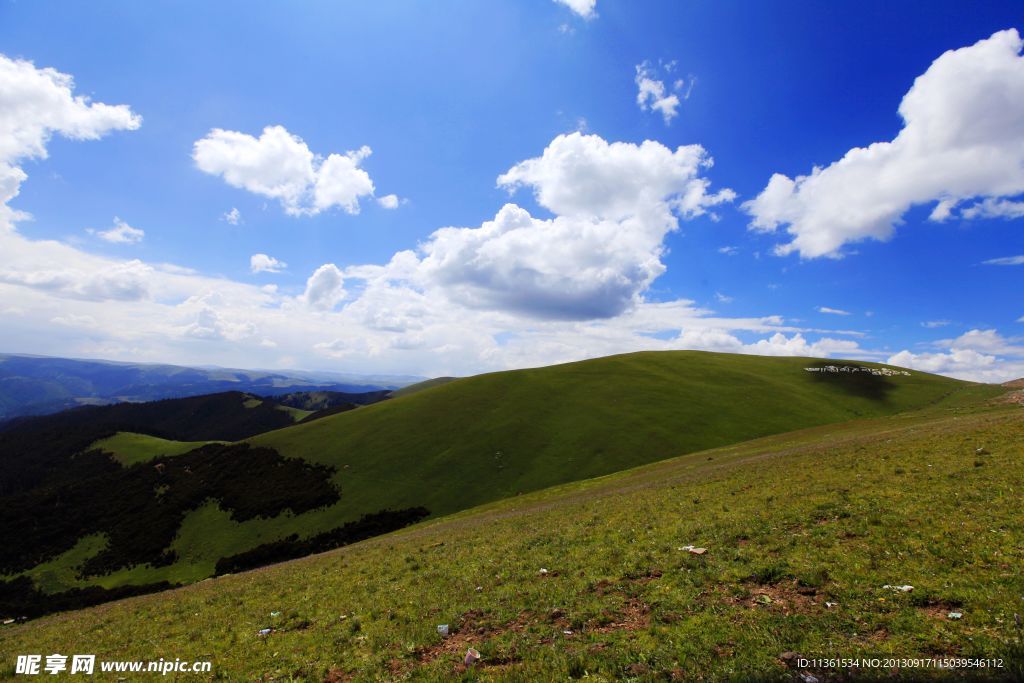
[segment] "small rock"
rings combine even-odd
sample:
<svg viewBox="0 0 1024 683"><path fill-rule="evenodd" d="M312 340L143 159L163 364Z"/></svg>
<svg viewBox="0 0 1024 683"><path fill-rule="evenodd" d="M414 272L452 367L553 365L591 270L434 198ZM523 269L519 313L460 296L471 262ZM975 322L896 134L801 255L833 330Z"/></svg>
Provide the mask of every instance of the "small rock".
<svg viewBox="0 0 1024 683"><path fill-rule="evenodd" d="M949 619L954 620L958 620L962 618L962 613L958 612L951 612L947 615Z"/></svg>
<svg viewBox="0 0 1024 683"><path fill-rule="evenodd" d="M773 600L770 596L763 594L757 596L756 601L757 603L767 605L772 604Z"/></svg>
<svg viewBox="0 0 1024 683"><path fill-rule="evenodd" d="M838 605L838 603L825 601L825 605L827 609L830 609Z"/></svg>
<svg viewBox="0 0 1024 683"><path fill-rule="evenodd" d="M692 545L688 545L679 548L679 550L688 552L692 554L698 555L702 555L707 552L707 548L696 547Z"/></svg>
<svg viewBox="0 0 1024 683"><path fill-rule="evenodd" d="M472 666L476 663L481 659L481 655L477 650L473 648L469 648L465 656L464 660L464 664L468 667Z"/></svg>
<svg viewBox="0 0 1024 683"><path fill-rule="evenodd" d="M800 673L799 678L803 683L819 683L819 679L815 676L813 674L804 672L805 673Z"/></svg>
<svg viewBox="0 0 1024 683"><path fill-rule="evenodd" d="M988 455L990 454L988 450L983 447L980 447L975 450L976 455Z"/></svg>
<svg viewBox="0 0 1024 683"><path fill-rule="evenodd" d="M449 624L442 624L437 626L437 630L438 634L445 638L449 636Z"/></svg>
<svg viewBox="0 0 1024 683"><path fill-rule="evenodd" d="M547 575L549 572L549 570L545 568L540 568L539 573L541 575Z"/></svg>
<svg viewBox="0 0 1024 683"><path fill-rule="evenodd" d="M563 633L564 635L569 636L573 635L573 631L571 630L564 630Z"/></svg>
<svg viewBox="0 0 1024 683"><path fill-rule="evenodd" d="M798 653L791 651L787 651L779 655L779 659L788 664L799 658Z"/></svg>
<svg viewBox="0 0 1024 683"><path fill-rule="evenodd" d="M482 592L483 589L482 586L477 586L475 590L477 591L475 592Z"/></svg>
<svg viewBox="0 0 1024 683"><path fill-rule="evenodd" d="M265 628L258 631L257 635L261 637L264 637L268 635L273 632L273 628Z"/></svg>
<svg viewBox="0 0 1024 683"><path fill-rule="evenodd" d="M273 618L279 617L281 614L281 612L279 611L274 611L270 613L270 616Z"/></svg>
<svg viewBox="0 0 1024 683"><path fill-rule="evenodd" d="M915 589L912 585L891 585L887 584L883 585L883 589L889 589L898 592L910 593Z"/></svg>

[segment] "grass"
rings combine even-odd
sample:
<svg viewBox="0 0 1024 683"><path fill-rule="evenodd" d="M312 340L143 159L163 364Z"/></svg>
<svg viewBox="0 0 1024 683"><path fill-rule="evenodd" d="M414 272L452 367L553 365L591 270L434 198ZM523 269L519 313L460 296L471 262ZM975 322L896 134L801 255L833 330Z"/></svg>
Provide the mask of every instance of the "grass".
<svg viewBox="0 0 1024 683"><path fill-rule="evenodd" d="M180 455L210 443L222 443L207 441L179 441L164 439L158 437L129 432L119 432L113 436L94 442L90 447L108 452L119 462L126 467L150 461L158 457Z"/></svg>
<svg viewBox="0 0 1024 683"><path fill-rule="evenodd" d="M210 659L215 677L224 680L548 680L791 679L795 674L779 656L787 650L809 656L970 656L1003 658L1002 677L1024 676L1024 649L1014 615L1024 613L1024 494L1024 412L1019 407L960 402L913 413L821 426L696 453L610 475L507 499L325 554L161 593L0 629L0 651L10 653L90 652L107 659ZM468 646L484 655L480 664L467 672L459 663ZM905 669L896 676L914 680L937 672ZM893 593L884 584L912 584L912 593ZM0 662L0 675L13 675L13 658ZM679 548L692 544L709 549L699 557ZM449 624L452 637L441 640L436 625ZM267 638L255 635L260 628L275 628Z"/></svg>
<svg viewBox="0 0 1024 683"><path fill-rule="evenodd" d="M403 387L391 392L390 397L397 398L413 394L433 387L442 385L454 381L459 378L446 376L434 378Z"/></svg>
<svg viewBox="0 0 1024 683"><path fill-rule="evenodd" d="M968 400L973 391L990 397L1003 390L921 373L883 380L884 395L865 394L836 375L825 377L802 370L814 359L775 358L695 352L629 354L544 368L497 373L456 380L347 413L254 437L250 442L275 448L282 454L336 467L342 499L326 516L339 524L385 507L397 509L421 505L440 515L566 482L599 476L681 454L816 425L891 414L939 402Z"/></svg>
<svg viewBox="0 0 1024 683"><path fill-rule="evenodd" d="M284 405L278 405L277 409L287 413L292 417L293 422L299 422L310 415L317 411L302 409Z"/></svg>
<svg viewBox="0 0 1024 683"><path fill-rule="evenodd" d="M496 373L438 383L409 394L326 418L273 431L250 439L253 444L277 449L282 455L336 467L334 482L342 493L338 504L300 514L237 522L214 501L188 514L172 547L179 558L171 565L132 567L104 577L77 579L65 587L195 581L211 575L217 559L293 534L303 539L379 510L425 506L436 517L560 484L601 476L674 456L811 426L889 415L926 406L951 407L994 396L1005 390L922 373L890 378L863 377L870 383L851 382L849 377L804 372L816 359L763 357L697 352L663 352L630 354L544 368ZM122 462L141 462L175 443L136 435L117 435ZM47 563L48 577L73 577L84 552L78 546Z"/></svg>

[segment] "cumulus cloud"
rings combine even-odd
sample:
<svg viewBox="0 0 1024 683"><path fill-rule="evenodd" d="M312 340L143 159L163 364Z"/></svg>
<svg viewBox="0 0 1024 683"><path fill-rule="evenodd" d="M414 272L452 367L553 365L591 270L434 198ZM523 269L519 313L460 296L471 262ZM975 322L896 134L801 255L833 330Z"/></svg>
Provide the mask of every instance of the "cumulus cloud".
<svg viewBox="0 0 1024 683"><path fill-rule="evenodd" d="M106 230L102 231L91 230L87 231L105 241L113 243L126 244L141 242L144 237L145 233L142 229L138 229L131 226L116 216L114 219L114 226Z"/></svg>
<svg viewBox="0 0 1024 683"><path fill-rule="evenodd" d="M23 160L47 158L46 145L54 134L77 140L96 140L113 131L138 129L142 119L126 105L109 105L92 101L86 96L73 94L74 84L72 76L50 68L38 68L30 61L11 59L0 53L0 230L11 230L15 221L27 218L27 214L13 210L7 204L19 194L20 185L28 177L20 165Z"/></svg>
<svg viewBox="0 0 1024 683"><path fill-rule="evenodd" d="M712 206L733 200L736 195L730 188L709 195L710 180L701 176L701 172L711 167L714 162L701 145L680 146L674 151L658 142L646 140L640 144L606 141L599 136L577 133L558 135L540 156L517 164L498 178L498 185L506 188L531 187L540 205L559 215L593 217L617 220L639 217L673 223L671 209L686 218L702 215Z"/></svg>
<svg viewBox="0 0 1024 683"><path fill-rule="evenodd" d="M275 258L263 253L257 253L250 256L250 266L251 272L256 273L265 272L276 273L280 272L287 267L286 263L282 262Z"/></svg>
<svg viewBox="0 0 1024 683"><path fill-rule="evenodd" d="M1020 340L1007 339L993 329L985 330L973 329L956 338L943 340L935 344L946 350L919 353L903 350L889 357L887 363L929 372L937 373L977 382L1002 382L1024 376L1024 347L1019 344Z"/></svg>
<svg viewBox="0 0 1024 683"><path fill-rule="evenodd" d="M345 296L346 292L344 288L344 275L333 262L319 267L308 279L303 299L310 308L322 310L330 310L336 307Z"/></svg>
<svg viewBox="0 0 1024 683"><path fill-rule="evenodd" d="M816 357L866 357L874 354L861 348L856 341L824 337L811 343L799 332L789 335L779 332L751 343L744 343L739 337L725 330L711 327L683 330L675 341L679 348L720 352L775 356Z"/></svg>
<svg viewBox="0 0 1024 683"><path fill-rule="evenodd" d="M253 338L257 333L257 327L252 322L238 322L230 320L220 313L215 306L223 304L223 300L214 293L208 292L202 295L191 297L179 306L179 310L188 315L195 309L191 322L184 326L182 332L185 337L201 340L212 341L228 341L237 342Z"/></svg>
<svg viewBox="0 0 1024 683"><path fill-rule="evenodd" d="M588 20L596 17L596 4L597 0L553 0L557 3L565 6L581 17Z"/></svg>
<svg viewBox="0 0 1024 683"><path fill-rule="evenodd" d="M926 321L921 323L921 326L928 329L934 329L950 325L952 321L944 320L935 320L933 321Z"/></svg>
<svg viewBox="0 0 1024 683"><path fill-rule="evenodd" d="M672 87L673 92L665 85L664 81L659 79L658 74L650 62L646 61L636 66L635 81L638 89L636 101L642 111L654 111L661 114L666 125L670 124L672 119L676 116L681 103L679 95L675 92L681 92L685 85L683 79L676 79ZM689 88L683 95L684 100L689 97Z"/></svg>
<svg viewBox="0 0 1024 683"><path fill-rule="evenodd" d="M232 225L238 225L242 220L240 212L237 208L233 208L227 212L222 215L222 220L223 220Z"/></svg>
<svg viewBox="0 0 1024 683"><path fill-rule="evenodd" d="M493 219L475 228L448 227L434 232L420 248L419 278L444 289L448 296L471 308L503 308L540 319L590 319L616 316L637 303L641 294L665 269L660 259L665 236L678 227L678 217L691 218L735 197L731 190L708 193L710 182L699 174L712 163L699 144L672 150L656 142L610 143L595 135L576 133L556 137L539 157L520 162L498 178L498 184L512 191L521 187L531 188L538 203L555 214L554 219L537 218L515 204L506 204Z"/></svg>
<svg viewBox="0 0 1024 683"><path fill-rule="evenodd" d="M1018 256L1003 257L990 259L983 262L984 265L992 265L1007 266L1024 265L1024 255L1016 255Z"/></svg>
<svg viewBox="0 0 1024 683"><path fill-rule="evenodd" d="M1024 193L1024 74L1021 39L1016 29L1008 29L968 47L943 53L914 83L898 107L904 126L895 139L852 149L839 161L794 178L776 172L758 197L742 205L752 217L751 229L771 233L784 226L792 241L777 247L777 254L798 253L805 258L842 256L842 246L868 239L888 240L905 212L913 206L937 202L930 218L939 221L953 216L957 205L976 198L981 200L960 214L966 218L997 214L1009 217L1017 216L1018 204L998 201Z"/></svg>
<svg viewBox="0 0 1024 683"><path fill-rule="evenodd" d="M258 138L241 132L215 129L194 144L193 159L199 169L209 174L222 177L229 185L278 200L289 215L314 215L336 206L350 214L359 214L361 198L373 196L375 188L370 175L359 166L372 152L368 146L341 154L330 154L325 158L315 155L301 138L290 133L283 126L267 126Z"/></svg>
<svg viewBox="0 0 1024 683"><path fill-rule="evenodd" d="M377 201L380 206L386 209L394 209L398 208L400 201L398 196L394 194L389 194L378 198Z"/></svg>

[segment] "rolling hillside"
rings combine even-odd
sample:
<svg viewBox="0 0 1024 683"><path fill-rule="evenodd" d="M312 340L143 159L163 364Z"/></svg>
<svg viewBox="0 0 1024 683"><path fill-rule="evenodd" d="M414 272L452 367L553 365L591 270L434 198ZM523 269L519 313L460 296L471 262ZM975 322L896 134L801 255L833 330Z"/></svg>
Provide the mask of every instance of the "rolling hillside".
<svg viewBox="0 0 1024 683"><path fill-rule="evenodd" d="M827 361L681 351L631 354L543 368L496 373L451 381L352 413L254 437L252 444L274 448L284 455L339 468L335 481L343 488L342 499L333 511L341 521L375 508L423 505L436 515L560 483L602 475L676 455L819 424L892 414L952 400L965 390L999 395L1002 391L918 372L890 377L858 373L808 373L804 367L832 364Z"/></svg>
<svg viewBox="0 0 1024 683"><path fill-rule="evenodd" d="M147 660L166 655L213 664L210 676L228 680L372 681L379 680L797 680L811 672L821 680L847 680L849 669L800 667L800 657L987 658L985 670L919 668L858 670L856 678L1018 680L1024 675L1024 643L1018 614L1024 613L1024 529L1018 519L1024 500L1024 409L967 392L915 413L817 427L686 455L620 473L511 498L321 555L105 606L0 628L0 652L96 652L99 660ZM483 657L469 672L462 662L470 646ZM13 675L13 660L0 661L0 677ZM440 624L448 624L448 639L437 633Z"/></svg>
<svg viewBox="0 0 1024 683"><path fill-rule="evenodd" d="M36 530L5 563L8 592L24 595L33 586L47 594L187 582L307 554L391 530L429 515L434 517L555 485L599 476L683 454L816 425L883 416L926 407L951 407L1006 391L916 372L884 374L873 364L688 352L630 354L545 368L497 373L456 380L369 406L265 433L234 445L211 444L193 452L167 443L165 455L156 458L159 442L123 439L117 445L130 451L107 456L95 447L75 460L98 469L93 480L72 482L66 489L32 491L5 502L14 526ZM92 498L92 491L113 486L133 492L134 515ZM58 500L79 501L87 524L72 528L62 522L70 509ZM246 487L231 481L240 468L246 473ZM807 372L828 365L836 372ZM860 371L838 371L845 364ZM193 476L199 466L208 474Z"/></svg>

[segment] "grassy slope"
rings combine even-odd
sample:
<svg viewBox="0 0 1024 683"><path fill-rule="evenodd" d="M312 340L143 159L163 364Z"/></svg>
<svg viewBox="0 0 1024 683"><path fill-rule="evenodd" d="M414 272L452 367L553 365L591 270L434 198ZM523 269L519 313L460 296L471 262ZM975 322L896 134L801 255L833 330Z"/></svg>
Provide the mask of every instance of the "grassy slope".
<svg viewBox="0 0 1024 683"><path fill-rule="evenodd" d="M329 671L359 680L450 680L459 676L461 656L469 645L483 653L483 665L466 679L561 680L589 675L595 680L789 676L778 657L784 650L822 656L927 656L948 654L1000 657L1021 676L1024 650L1013 613L1024 613L1024 527L1020 523L1024 489L1024 410L1016 406L980 409L935 407L921 414L830 425L697 453L613 475L505 500L322 555L0 630L0 652L96 652L100 658L147 659L162 656L213 660L215 673L227 680L281 679L322 680ZM678 549L692 543L709 548L701 558ZM914 584L911 594L895 594L882 585ZM441 642L434 627L449 623L454 637ZM270 626L279 629L264 640L255 631ZM13 660L4 659L0 675L13 673ZM953 609L964 614L958 622L947 618Z"/></svg>
<svg viewBox="0 0 1024 683"><path fill-rule="evenodd" d="M882 401L845 391L835 376L822 377L802 370L812 360L691 352L631 354L537 369L488 374L455 381L338 416L254 437L251 442L276 448L284 455L336 466L343 498L330 513L340 522L386 507L425 506L437 515L561 483L602 475L676 455L814 425L893 413L930 404L971 385L924 373L889 379L892 390ZM987 387L972 390L999 393Z"/></svg>
<svg viewBox="0 0 1024 683"><path fill-rule="evenodd" d="M179 455L213 442L207 441L180 441L170 440L148 435L129 432L119 432L115 435L95 442L89 448L97 448L110 453L125 467L152 460L162 455Z"/></svg>
<svg viewBox="0 0 1024 683"><path fill-rule="evenodd" d="M434 378L403 387L390 393L390 398L397 398L413 394L431 388L452 382L459 378L446 376Z"/></svg>
<svg viewBox="0 0 1024 683"><path fill-rule="evenodd" d="M338 415L260 435L249 441L278 449L283 455L335 466L342 499L330 507L301 514L237 522L213 501L188 515L173 545L179 561L163 567L138 566L85 582L67 583L68 587L97 583L106 587L162 581L191 582L211 575L218 559L294 533L305 537L385 508L428 507L436 516L557 484L598 476L685 453L819 424L883 415L939 402L946 404L1003 391L917 372L887 380L892 389L883 400L845 391L836 376L822 377L802 370L812 359L777 358L692 352L630 354L545 368L497 373L462 379ZM50 577L71 577L83 558L84 548L75 548L47 564Z"/></svg>
<svg viewBox="0 0 1024 683"><path fill-rule="evenodd" d="M317 411L302 409L284 405L278 405L277 409L287 413L291 416L294 422L299 422L315 412Z"/></svg>

